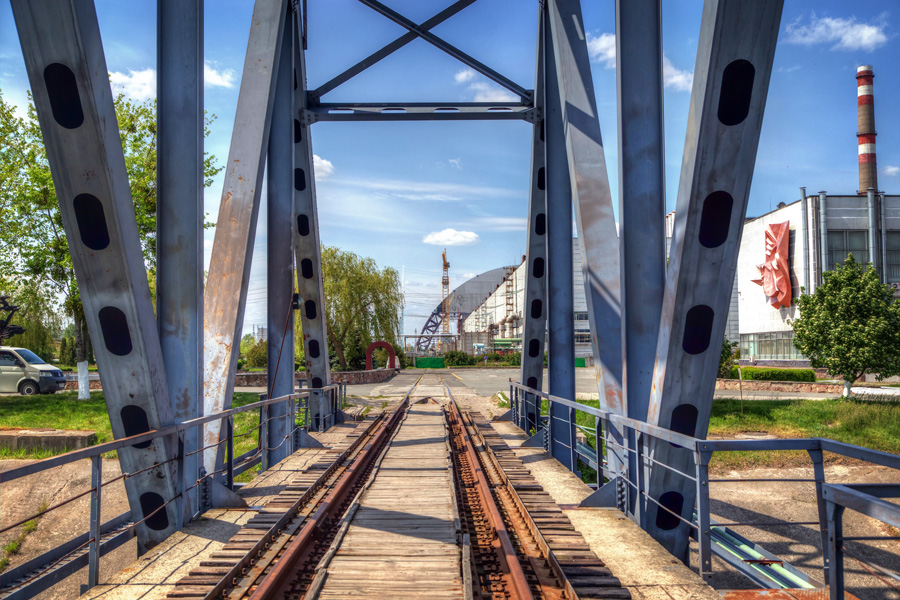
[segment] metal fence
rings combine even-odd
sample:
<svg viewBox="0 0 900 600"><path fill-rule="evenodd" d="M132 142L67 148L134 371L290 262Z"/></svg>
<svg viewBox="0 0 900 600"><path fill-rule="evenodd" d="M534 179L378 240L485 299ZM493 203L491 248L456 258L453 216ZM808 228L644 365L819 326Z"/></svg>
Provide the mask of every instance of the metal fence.
<svg viewBox="0 0 900 600"><path fill-rule="evenodd" d="M200 504L194 519L215 504L214 478L218 478L228 489L235 489L235 477L259 464L262 471L270 467L270 453L289 443L290 453L306 444L305 435L311 430L323 431L337 423L346 395L346 383L336 383L325 387L308 389L294 394L268 399L262 393L260 401L191 420L179 424L52 457L6 471L0 475L0 483L6 483L23 477L40 475L50 469L81 460L91 460L91 487L85 491L0 529L1 534L63 507L84 496L90 496L90 530L19 566L0 574L0 594L7 600L32 597L88 565L88 590L99 583L100 558L134 537L134 529L173 502L180 504L188 492L200 486ZM113 483L173 463L183 488L173 497L136 522L130 510L106 522L101 522L102 490ZM132 473L125 473L106 481L102 481L102 456L106 453L148 442L159 437L172 436L176 438L183 432L220 420L224 434L217 443L185 453L180 443L178 456ZM187 457L216 447L225 444L225 461L221 469L211 473L199 472L195 478L184 473L184 462ZM269 446L268 438L269 423L277 418L293 424L279 443ZM235 433L235 415L259 410L259 422L243 432ZM257 439L254 448L238 456L234 455L235 440L255 434ZM269 417L270 406L287 403L288 409L281 416ZM310 415L317 412L322 415L317 423L311 423ZM310 402L319 402L318 411L310 410Z"/></svg>
<svg viewBox="0 0 900 600"><path fill-rule="evenodd" d="M733 532L729 528L783 526L786 522L715 522L710 516L710 485L718 483L748 483L769 481L814 483L818 514L818 521L789 523L816 526L820 532L824 571L832 599L844 598L842 541L869 539L898 539L890 536L866 538L842 537L841 514L847 508L900 528L900 507L881 498L900 498L900 484L833 485L825 481L823 451L885 467L900 470L900 456L823 438L750 440L702 440L553 395L510 381L511 420L532 437L523 445L544 448L555 457L568 455L573 465L580 464L597 472L598 490L583 505L616 506L645 530L649 503L655 504L663 518L687 524L698 543L700 575L708 579L712 574L712 555L715 554L764 587L816 587L819 583ZM789 451L807 451L813 470L813 478L750 479L746 478L710 479L709 465L714 452L747 451ZM697 498L693 520L685 519L683 507L668 506L648 494L647 485L650 468L664 469L694 483ZM666 443L688 449L694 460L685 470L654 459L653 446L657 443ZM578 413L588 416L594 427L577 424ZM568 408L566 419L554 415L554 406ZM552 432L570 427L571 436L554 436ZM585 441L578 441L575 429L585 434Z"/></svg>

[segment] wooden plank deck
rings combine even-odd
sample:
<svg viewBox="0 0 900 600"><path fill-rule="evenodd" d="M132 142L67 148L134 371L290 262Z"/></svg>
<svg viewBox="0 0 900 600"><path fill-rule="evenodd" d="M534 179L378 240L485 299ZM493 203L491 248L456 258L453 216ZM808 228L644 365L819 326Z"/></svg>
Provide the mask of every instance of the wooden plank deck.
<svg viewBox="0 0 900 600"><path fill-rule="evenodd" d="M401 598L464 599L453 483L451 478L448 435L440 405L414 403L387 451L374 481L360 499L360 504L338 549L327 569L327 576L319 594L319 598Z"/></svg>

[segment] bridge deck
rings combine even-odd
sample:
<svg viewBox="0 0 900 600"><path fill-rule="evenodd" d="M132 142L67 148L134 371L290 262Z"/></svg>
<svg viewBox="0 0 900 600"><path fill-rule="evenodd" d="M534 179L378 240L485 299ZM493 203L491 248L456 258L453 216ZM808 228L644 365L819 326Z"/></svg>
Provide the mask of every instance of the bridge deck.
<svg viewBox="0 0 900 600"><path fill-rule="evenodd" d="M441 406L433 403L413 405L387 451L373 482L360 498L360 505L350 522L349 528L327 570L327 576L319 598L345 598L349 596L372 598L463 598L459 550L457 536L459 526L455 511L455 497L450 468L448 437Z"/></svg>

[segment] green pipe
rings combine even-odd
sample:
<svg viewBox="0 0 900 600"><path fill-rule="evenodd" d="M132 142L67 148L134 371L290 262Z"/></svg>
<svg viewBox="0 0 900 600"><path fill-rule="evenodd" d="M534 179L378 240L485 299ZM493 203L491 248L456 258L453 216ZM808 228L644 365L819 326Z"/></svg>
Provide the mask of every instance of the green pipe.
<svg viewBox="0 0 900 600"><path fill-rule="evenodd" d="M755 559L767 560L765 556L739 540L728 533L728 530L722 527L712 527L711 529L715 531L721 536L737 547L743 552ZM796 587L806 589L814 589L813 585L797 576L779 564L771 563L766 565L783 577L796 585Z"/></svg>

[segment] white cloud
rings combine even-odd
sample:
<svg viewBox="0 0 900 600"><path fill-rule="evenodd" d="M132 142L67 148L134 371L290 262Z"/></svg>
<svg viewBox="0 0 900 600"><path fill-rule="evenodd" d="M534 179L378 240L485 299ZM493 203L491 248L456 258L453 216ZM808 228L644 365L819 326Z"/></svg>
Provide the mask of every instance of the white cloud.
<svg viewBox="0 0 900 600"><path fill-rule="evenodd" d="M885 165L882 169L883 174L887 176L892 177L900 175L900 166L890 165Z"/></svg>
<svg viewBox="0 0 900 600"><path fill-rule="evenodd" d="M527 228L527 219L523 217L479 217L474 220L478 228L483 230L503 232L512 231L525 231Z"/></svg>
<svg viewBox="0 0 900 600"><path fill-rule="evenodd" d="M367 179L334 179L334 183L360 188L373 192L409 200L426 200L450 202L456 202L466 200L482 200L486 198L504 198L515 197L519 194L512 190L501 188L461 184L404 180L378 179L365 178Z"/></svg>
<svg viewBox="0 0 900 600"><path fill-rule="evenodd" d="M475 82L469 85L469 90L475 93L473 102L514 102L519 99L515 94L495 84L484 82Z"/></svg>
<svg viewBox="0 0 900 600"><path fill-rule="evenodd" d="M598 36L588 33L587 40L588 51L591 60L601 64L608 69L616 69L616 39L614 33L603 33ZM692 87L693 73L689 71L678 69L667 56L663 55L663 83L665 88L677 91L690 91Z"/></svg>
<svg viewBox="0 0 900 600"><path fill-rule="evenodd" d="M478 243L480 238L476 233L469 231L458 231L449 227L439 232L432 232L423 237L423 243L432 245L457 246L472 245Z"/></svg>
<svg viewBox="0 0 900 600"><path fill-rule="evenodd" d="M676 68L667 56L663 55L663 79L664 87L677 91L691 91L693 79L693 73Z"/></svg>
<svg viewBox="0 0 900 600"><path fill-rule="evenodd" d="M450 158L452 159L448 159L449 164L459 170L461 170L462 169L461 164L461 158Z"/></svg>
<svg viewBox="0 0 900 600"><path fill-rule="evenodd" d="M789 43L808 46L823 44L832 44L831 50L861 50L870 52L887 43L888 37L885 31L887 25L884 14L880 15L873 23L860 22L855 16L845 18L819 17L812 11L808 23L802 24L800 18L787 25L785 31L787 35L785 41Z"/></svg>
<svg viewBox="0 0 900 600"><path fill-rule="evenodd" d="M156 70L152 68L148 68L139 71L129 70L128 74L117 72L112 72L109 74L112 90L114 95L122 93L129 97L139 101L143 101L155 98L156 94Z"/></svg>
<svg viewBox="0 0 900 600"><path fill-rule="evenodd" d="M454 76L455 82L459 84L468 83L467 89L474 94L473 102L516 102L519 98L515 94L489 81L474 81L478 74L473 70L468 68L457 72Z"/></svg>
<svg viewBox="0 0 900 600"><path fill-rule="evenodd" d="M217 70L211 61L204 61L204 82L205 86L214 87L218 87L233 88L235 83L236 78L234 70L230 69Z"/></svg>
<svg viewBox="0 0 900 600"><path fill-rule="evenodd" d="M475 273L470 273L472 272L468 273L463 273L461 276L462 279L467 280L475 277L478 275Z"/></svg>
<svg viewBox="0 0 900 600"><path fill-rule="evenodd" d="M603 33L599 37L589 33L587 37L587 43L589 55L592 60L603 64L605 68L612 69L616 68L616 41L615 34L611 33Z"/></svg>
<svg viewBox="0 0 900 600"><path fill-rule="evenodd" d="M476 76L476 72L470 68L466 68L459 71L455 74L454 78L457 83L463 83L471 81Z"/></svg>
<svg viewBox="0 0 900 600"><path fill-rule="evenodd" d="M157 72L153 67L137 71L129 69L127 74L120 72L113 72L109 74L113 94L123 93L127 96L139 101L149 100L156 97ZM230 69L217 70L210 61L205 61L204 66L204 86L209 87L220 87L231 88L235 87L236 77L234 70Z"/></svg>
<svg viewBox="0 0 900 600"><path fill-rule="evenodd" d="M314 171L317 179L324 179L333 174L335 168L332 162L315 154L313 155L314 163Z"/></svg>

